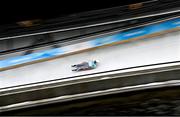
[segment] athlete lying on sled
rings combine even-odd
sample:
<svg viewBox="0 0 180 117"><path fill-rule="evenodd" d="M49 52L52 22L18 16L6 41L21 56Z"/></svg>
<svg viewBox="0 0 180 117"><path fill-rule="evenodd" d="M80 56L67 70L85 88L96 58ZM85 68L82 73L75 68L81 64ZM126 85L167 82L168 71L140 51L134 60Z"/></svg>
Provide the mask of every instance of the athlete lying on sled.
<svg viewBox="0 0 180 117"><path fill-rule="evenodd" d="M92 60L94 61L84 62L83 62L79 64L74 65L70 66L72 67L72 71L79 71L88 70L95 69L97 66L98 61L96 60Z"/></svg>

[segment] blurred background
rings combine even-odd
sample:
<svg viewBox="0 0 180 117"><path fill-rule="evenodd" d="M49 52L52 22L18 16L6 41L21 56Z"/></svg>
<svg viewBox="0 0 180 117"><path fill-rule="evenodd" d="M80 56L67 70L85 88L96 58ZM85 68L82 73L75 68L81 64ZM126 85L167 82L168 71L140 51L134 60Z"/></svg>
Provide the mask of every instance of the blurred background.
<svg viewBox="0 0 180 117"><path fill-rule="evenodd" d="M179 16L180 14L180 0L135 0L103 1L74 1L70 0L50 1L49 0L43 1L28 0L24 1L10 1L5 1L0 3L0 100L0 115L94 115L145 115L180 115L180 86L180 55L179 48L180 40L180 22ZM97 68L85 71L72 72L71 67L72 65L93 60L99 60ZM122 34L128 37L123 40L118 40ZM147 31L148 33L141 35L142 31ZM92 43L97 41L96 45Z"/></svg>

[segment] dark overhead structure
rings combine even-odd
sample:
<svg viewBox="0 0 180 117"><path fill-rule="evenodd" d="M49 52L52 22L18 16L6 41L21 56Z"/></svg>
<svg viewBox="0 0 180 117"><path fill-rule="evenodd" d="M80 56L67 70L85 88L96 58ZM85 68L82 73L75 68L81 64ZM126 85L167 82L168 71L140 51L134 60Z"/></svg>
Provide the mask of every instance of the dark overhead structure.
<svg viewBox="0 0 180 117"><path fill-rule="evenodd" d="M152 0L131 0L111 1L105 1L98 3L100 2L94 1L80 1L62 0L60 2L58 1L49 1L51 0L43 1L43 2L39 4L33 1L29 1L31 0L27 1L16 1L12 2L12 0L10 5L7 1L7 3L1 3L0 6L0 11L1 15L0 24L7 23L12 23L20 21L36 19L50 19L54 18L67 16L69 15L76 14L84 12L97 10L110 8L115 7L124 6L122 5L132 4L140 2L152 1ZM157 1L158 0L154 0L153 1Z"/></svg>
<svg viewBox="0 0 180 117"><path fill-rule="evenodd" d="M38 7L40 6L31 2L32 5L28 5L26 9L26 5L22 3L22 4L18 6L14 6L14 10L10 10L5 14L7 15L2 15L5 13L1 13L0 26L0 37L3 37L19 35L29 33L40 32L49 30L53 30L77 26L82 25L92 24L101 22L105 22L113 20L117 20L117 18L121 18L121 19L133 17L139 15L146 15L159 12L162 10L166 10L174 8L177 8L179 4L179 1L169 0L125 0L127 1L115 2L113 1L109 2L103 1L103 3L99 3L87 1L80 4L75 2L73 6L68 4L72 2L71 1L67 2L68 1L60 3L62 4L50 2L48 8L45 4L45 6ZM3 8L2 10L0 12L3 12Z"/></svg>

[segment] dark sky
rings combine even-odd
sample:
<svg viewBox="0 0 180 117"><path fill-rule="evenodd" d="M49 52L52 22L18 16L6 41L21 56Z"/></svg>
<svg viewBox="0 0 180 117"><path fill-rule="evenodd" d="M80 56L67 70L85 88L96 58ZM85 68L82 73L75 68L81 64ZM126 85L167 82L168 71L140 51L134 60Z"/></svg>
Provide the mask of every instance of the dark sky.
<svg viewBox="0 0 180 117"><path fill-rule="evenodd" d="M8 23L25 20L34 19L45 19L58 17L81 12L88 11L90 11L100 9L109 8L117 6L121 6L123 5L130 4L138 2L149 1L147 0L95 0L84 0L80 1L76 0L56 0L58 1L52 0L27 0L20 0L22 1L14 0L10 0L3 3L1 3L0 6L0 24L4 23Z"/></svg>

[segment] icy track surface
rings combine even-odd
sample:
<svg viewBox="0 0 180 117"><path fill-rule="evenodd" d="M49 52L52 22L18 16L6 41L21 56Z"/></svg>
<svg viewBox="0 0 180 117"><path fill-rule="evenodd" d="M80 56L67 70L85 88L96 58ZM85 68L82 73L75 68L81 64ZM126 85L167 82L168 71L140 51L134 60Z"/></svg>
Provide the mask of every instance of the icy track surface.
<svg viewBox="0 0 180 117"><path fill-rule="evenodd" d="M4 88L32 83L35 83L45 81L65 78L75 76L82 75L107 71L126 68L152 64L170 62L176 61L180 61L180 32L176 32L167 34L154 38L149 38L117 45L109 47L98 49L91 51L82 53L61 58L40 63L30 65L18 68L0 72L0 88ZM99 60L100 62L97 69L87 71L75 72L71 72L71 65L74 64L80 63L84 61L88 61L90 60Z"/></svg>

